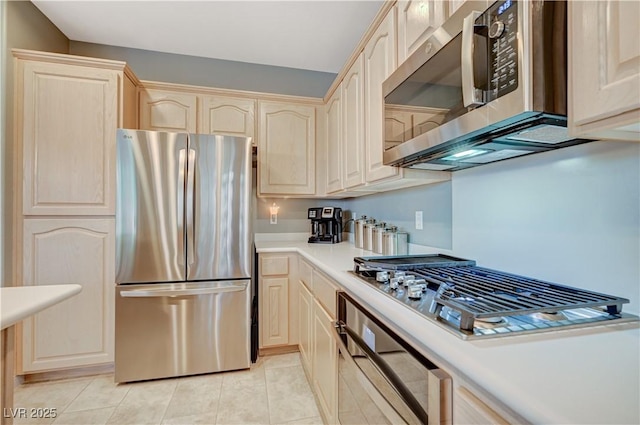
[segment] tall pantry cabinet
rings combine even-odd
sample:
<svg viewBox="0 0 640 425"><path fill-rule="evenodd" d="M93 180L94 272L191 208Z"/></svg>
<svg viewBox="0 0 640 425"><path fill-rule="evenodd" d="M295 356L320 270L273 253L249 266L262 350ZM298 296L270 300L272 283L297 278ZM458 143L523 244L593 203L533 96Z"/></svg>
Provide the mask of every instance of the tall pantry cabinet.
<svg viewBox="0 0 640 425"><path fill-rule="evenodd" d="M74 283L83 286L80 294L24 321L18 331L18 374L24 374L73 367L92 366L113 362L114 333L115 235L116 131L118 127L136 128L136 78L123 62L13 49L16 66L16 101L14 222L16 231L14 242L15 283L19 285L42 285Z"/></svg>

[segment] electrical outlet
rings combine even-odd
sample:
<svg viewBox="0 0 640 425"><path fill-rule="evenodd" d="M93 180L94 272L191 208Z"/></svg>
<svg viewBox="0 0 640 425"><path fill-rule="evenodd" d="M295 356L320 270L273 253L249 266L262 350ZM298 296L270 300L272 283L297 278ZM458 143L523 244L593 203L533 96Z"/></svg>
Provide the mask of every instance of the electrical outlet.
<svg viewBox="0 0 640 425"><path fill-rule="evenodd" d="M415 228L418 230L422 230L423 228L423 211L416 211L415 214Z"/></svg>
<svg viewBox="0 0 640 425"><path fill-rule="evenodd" d="M270 217L270 224L277 224L277 214L271 214Z"/></svg>

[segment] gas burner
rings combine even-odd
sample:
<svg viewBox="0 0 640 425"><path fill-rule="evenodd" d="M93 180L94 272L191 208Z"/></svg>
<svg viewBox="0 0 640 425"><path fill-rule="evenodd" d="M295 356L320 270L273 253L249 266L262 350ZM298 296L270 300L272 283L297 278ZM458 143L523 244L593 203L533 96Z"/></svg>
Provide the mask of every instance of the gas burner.
<svg viewBox="0 0 640 425"><path fill-rule="evenodd" d="M530 316L535 319L539 320L555 322L556 321L560 321L567 320L567 316L563 313L559 311L557 312L540 312L532 313Z"/></svg>

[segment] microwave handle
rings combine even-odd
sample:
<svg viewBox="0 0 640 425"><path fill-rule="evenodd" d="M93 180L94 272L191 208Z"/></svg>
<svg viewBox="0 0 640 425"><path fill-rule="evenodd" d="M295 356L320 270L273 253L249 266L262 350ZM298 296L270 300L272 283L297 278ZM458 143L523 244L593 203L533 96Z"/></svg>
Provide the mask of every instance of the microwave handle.
<svg viewBox="0 0 640 425"><path fill-rule="evenodd" d="M478 11L474 11L464 18L462 33L461 58L462 90L463 103L464 107L476 107L484 104L482 97L482 90L476 88L474 80L474 62L473 58L474 48L474 28L476 19L482 14Z"/></svg>

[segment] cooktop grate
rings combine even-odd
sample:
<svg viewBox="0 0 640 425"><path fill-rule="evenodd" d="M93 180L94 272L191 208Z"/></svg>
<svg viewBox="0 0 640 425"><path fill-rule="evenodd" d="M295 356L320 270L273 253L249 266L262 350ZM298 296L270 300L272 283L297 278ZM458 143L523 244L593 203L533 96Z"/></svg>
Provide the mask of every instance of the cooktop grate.
<svg viewBox="0 0 640 425"><path fill-rule="evenodd" d="M433 313L438 314L444 305L461 313L460 326L462 330L472 330L475 319L483 319L537 313L554 313L570 309L606 307L607 314L616 315L622 312L622 304L629 303L628 299L570 287L475 266L465 267L443 267L411 270L413 273L430 283L439 285L434 301L436 306Z"/></svg>

